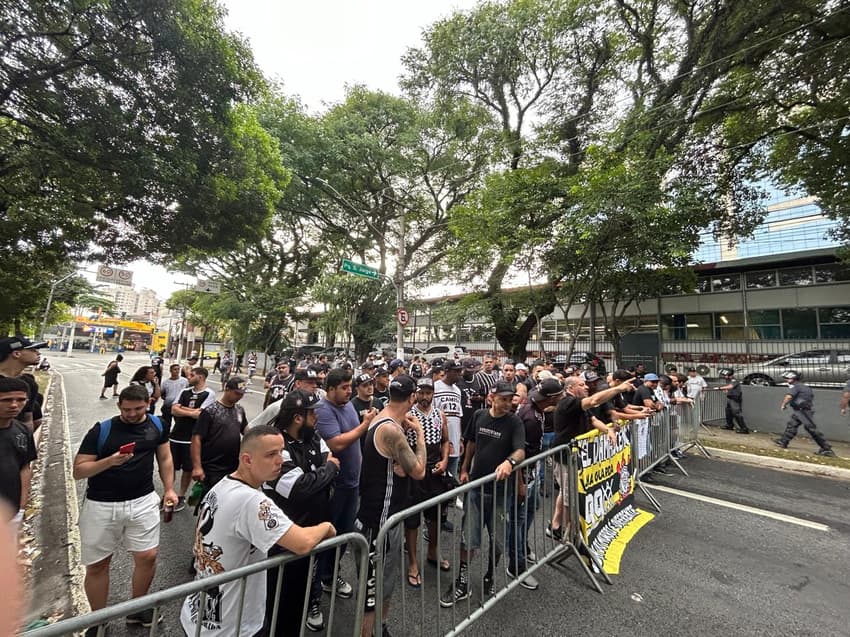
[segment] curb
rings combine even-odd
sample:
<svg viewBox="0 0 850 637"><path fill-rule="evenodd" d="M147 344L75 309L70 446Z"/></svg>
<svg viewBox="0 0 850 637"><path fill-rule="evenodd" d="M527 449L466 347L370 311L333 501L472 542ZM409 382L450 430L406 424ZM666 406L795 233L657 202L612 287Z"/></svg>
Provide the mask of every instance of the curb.
<svg viewBox="0 0 850 637"><path fill-rule="evenodd" d="M850 469L816 464L793 460L760 455L717 448L706 445L711 455L721 460L726 460L781 470L806 473L813 475L821 476L850 481Z"/></svg>
<svg viewBox="0 0 850 637"><path fill-rule="evenodd" d="M52 620L76 616L89 610L83 587L83 572L80 559L80 541L77 524L78 506L76 486L72 476L72 458L67 406L63 375L55 370L49 386L50 408L43 442L44 452L40 459L44 468L41 484L42 507L40 512L37 540L44 549L41 556L33 566L33 578L30 605L27 621L48 617Z"/></svg>

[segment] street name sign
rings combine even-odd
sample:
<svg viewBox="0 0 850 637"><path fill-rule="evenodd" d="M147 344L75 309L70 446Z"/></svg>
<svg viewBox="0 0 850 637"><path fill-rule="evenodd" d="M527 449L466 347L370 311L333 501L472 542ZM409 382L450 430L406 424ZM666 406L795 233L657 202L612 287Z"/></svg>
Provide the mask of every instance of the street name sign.
<svg viewBox="0 0 850 637"><path fill-rule="evenodd" d="M376 269L369 266L351 261L343 258L341 270L348 273L370 279L376 280L380 278L380 274Z"/></svg>

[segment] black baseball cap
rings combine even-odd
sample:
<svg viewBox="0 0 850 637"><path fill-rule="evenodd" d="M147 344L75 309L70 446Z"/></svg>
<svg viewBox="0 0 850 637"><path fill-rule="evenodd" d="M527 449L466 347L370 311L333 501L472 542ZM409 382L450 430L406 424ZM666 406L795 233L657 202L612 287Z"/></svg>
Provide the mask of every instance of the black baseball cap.
<svg viewBox="0 0 850 637"><path fill-rule="evenodd" d="M390 361L388 368L391 372L399 368L406 368L406 362L400 359L394 359Z"/></svg>
<svg viewBox="0 0 850 637"><path fill-rule="evenodd" d="M295 381L309 381L318 382L318 373L316 370L309 368L305 369L301 368L296 370L293 375Z"/></svg>
<svg viewBox="0 0 850 637"><path fill-rule="evenodd" d="M556 378L547 378L540 383L536 389L529 393L529 398L535 402L541 402L549 398L557 396L563 393L563 387L560 381Z"/></svg>
<svg viewBox="0 0 850 637"><path fill-rule="evenodd" d="M15 351L26 349L39 349L47 347L49 343L42 341L34 342L24 337L16 337L18 336L0 339L0 353L5 354L10 354Z"/></svg>
<svg viewBox="0 0 850 637"><path fill-rule="evenodd" d="M361 369L365 370L366 369L374 369L375 366L373 362L369 360L367 360L361 365Z"/></svg>
<svg viewBox="0 0 850 637"><path fill-rule="evenodd" d="M415 382L410 376L402 374L398 376L389 383L389 390L391 397L406 398L415 392L417 388Z"/></svg>
<svg viewBox="0 0 850 637"><path fill-rule="evenodd" d="M310 410L315 409L320 401L316 394L302 390L293 390L286 395L281 404L281 410Z"/></svg>
<svg viewBox="0 0 850 637"><path fill-rule="evenodd" d="M434 391L434 384L432 379L428 377L423 377L418 380L416 384L418 390L426 389Z"/></svg>
<svg viewBox="0 0 850 637"><path fill-rule="evenodd" d="M375 375L375 377L386 375L389 375L389 370L383 367L379 367Z"/></svg>
<svg viewBox="0 0 850 637"><path fill-rule="evenodd" d="M442 368L446 372L454 370L461 370L462 366L459 362L452 359L448 359L443 363Z"/></svg>
<svg viewBox="0 0 850 637"><path fill-rule="evenodd" d="M512 396L516 394L516 390L514 385L506 381L498 381L495 385L490 388L490 393L495 395Z"/></svg>
<svg viewBox="0 0 850 637"><path fill-rule="evenodd" d="M233 390L238 391L242 393L246 392L248 388L248 381L242 377L234 376L229 379L226 384L225 387L226 390Z"/></svg>
<svg viewBox="0 0 850 637"><path fill-rule="evenodd" d="M474 369L478 368L481 364L476 358L468 357L461 360L460 363L464 369Z"/></svg>
<svg viewBox="0 0 850 637"><path fill-rule="evenodd" d="M362 384L373 383L375 379L369 374L365 373L357 376L354 379L353 385L356 387Z"/></svg>

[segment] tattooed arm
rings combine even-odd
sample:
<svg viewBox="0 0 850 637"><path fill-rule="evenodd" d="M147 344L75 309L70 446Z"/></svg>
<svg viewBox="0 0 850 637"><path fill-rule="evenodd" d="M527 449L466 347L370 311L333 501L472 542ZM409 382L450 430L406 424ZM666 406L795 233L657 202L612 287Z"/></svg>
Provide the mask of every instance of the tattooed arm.
<svg viewBox="0 0 850 637"><path fill-rule="evenodd" d="M411 449L410 444L403 430L398 427L382 425L376 434L380 446L390 458L394 460L407 476L417 480L424 479L426 468L426 450L423 431L420 422L413 416L408 414L405 418L405 426L412 428L416 431L417 439L416 450Z"/></svg>

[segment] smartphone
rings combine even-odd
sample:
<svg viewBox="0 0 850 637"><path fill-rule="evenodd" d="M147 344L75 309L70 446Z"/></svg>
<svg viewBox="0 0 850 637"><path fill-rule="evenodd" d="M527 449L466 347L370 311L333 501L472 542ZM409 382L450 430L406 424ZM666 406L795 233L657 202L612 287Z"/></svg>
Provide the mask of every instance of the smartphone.
<svg viewBox="0 0 850 637"><path fill-rule="evenodd" d="M126 444L119 447L119 454L130 454L134 453L134 449L136 444L135 442L131 442Z"/></svg>

